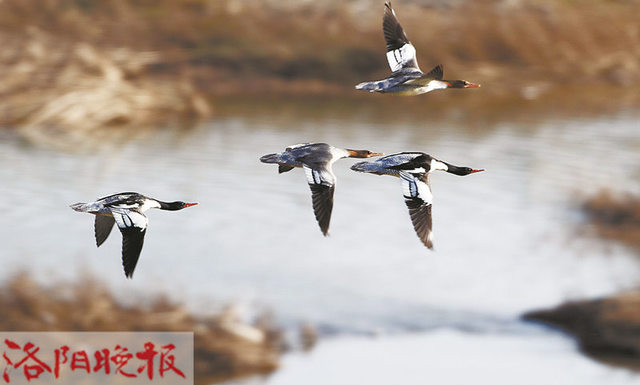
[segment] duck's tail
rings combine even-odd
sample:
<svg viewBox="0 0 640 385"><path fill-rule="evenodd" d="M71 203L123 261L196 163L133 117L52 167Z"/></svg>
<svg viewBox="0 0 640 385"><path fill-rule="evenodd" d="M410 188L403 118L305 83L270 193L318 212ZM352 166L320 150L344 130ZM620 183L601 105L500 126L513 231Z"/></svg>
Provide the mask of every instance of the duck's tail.
<svg viewBox="0 0 640 385"><path fill-rule="evenodd" d="M276 163L274 164L282 163L282 158L281 154L275 153L271 154L269 154L265 155L260 158L260 161L264 163Z"/></svg>
<svg viewBox="0 0 640 385"><path fill-rule="evenodd" d="M89 211L89 205L86 203L76 203L69 206L74 210L80 212L85 212Z"/></svg>
<svg viewBox="0 0 640 385"><path fill-rule="evenodd" d="M361 90L370 92L374 92L382 90L382 85L380 81L374 81L372 82L363 82L356 85L355 88L357 90Z"/></svg>
<svg viewBox="0 0 640 385"><path fill-rule="evenodd" d="M299 164L290 165L288 161L281 154L275 153L273 154L268 154L261 157L260 160L261 162L266 163L279 164L278 171L280 173L288 172L297 166ZM299 166L301 167L301 163Z"/></svg>
<svg viewBox="0 0 640 385"><path fill-rule="evenodd" d="M376 162L369 162L363 161L365 162L360 162L356 163L351 166L351 170L359 172L366 172L368 173L379 172L377 164L374 163Z"/></svg>

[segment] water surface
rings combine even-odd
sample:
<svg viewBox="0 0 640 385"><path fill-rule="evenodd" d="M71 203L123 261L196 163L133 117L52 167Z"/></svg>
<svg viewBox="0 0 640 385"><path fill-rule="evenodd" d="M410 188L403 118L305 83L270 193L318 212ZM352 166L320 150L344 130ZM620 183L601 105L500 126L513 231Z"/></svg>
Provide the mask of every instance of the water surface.
<svg viewBox="0 0 640 385"><path fill-rule="evenodd" d="M524 346L518 359L540 353L536 344L529 350L527 328L517 319L522 312L575 299L606 295L637 286L640 269L637 257L624 247L597 239L581 230L580 200L604 188L640 193L640 142L638 117L626 114L586 120L558 120L524 124L501 122L483 128L438 122L411 123L409 118L394 124L362 118L341 119L329 114L308 119L268 113L261 116L224 116L190 130L167 129L140 133L127 140L110 141L108 135L100 146L63 151L25 143L16 132L3 133L0 143L0 209L3 279L24 268L43 280L73 280L86 273L98 276L126 301L141 301L153 292L168 293L195 310L209 312L228 302L241 303L250 313L270 308L286 328L307 320L319 326L321 332L347 334L434 332L420 337L435 347L467 339L454 330L481 333L470 340L473 346L501 350L501 333L507 333L508 356L518 355L519 340ZM259 163L260 155L281 150L289 144L318 141L388 153L410 150L423 151L453 164L488 169L483 173L462 177L442 173L433 176L435 252L425 249L414 234L397 179L355 173L348 169L355 160L342 160L333 167L338 179L330 236L323 238L312 214L310 192L300 169L279 176L276 167ZM67 205L122 191L136 191L163 200L198 201L201 205L178 212L151 211L144 249L132 281L124 279L120 259L120 236L115 231L100 249L95 249L91 216L74 212ZM580 356L575 347L561 341L559 354L570 360ZM346 349L366 348L377 341L346 341ZM555 362L541 359L548 370L555 370Z"/></svg>

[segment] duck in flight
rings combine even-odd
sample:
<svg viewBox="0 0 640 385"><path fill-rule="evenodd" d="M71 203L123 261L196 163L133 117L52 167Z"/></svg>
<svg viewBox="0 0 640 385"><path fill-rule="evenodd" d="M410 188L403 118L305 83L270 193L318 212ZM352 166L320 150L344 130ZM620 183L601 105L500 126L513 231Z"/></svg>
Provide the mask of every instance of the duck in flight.
<svg viewBox="0 0 640 385"><path fill-rule="evenodd" d="M384 155L380 153L375 153L368 150L356 150L337 148L325 143L304 143L287 147L284 152L264 155L260 158L260 162L278 164L279 173L287 172L297 167L303 168L312 193L312 200L315 217L323 234L327 237L333 205L333 199L336 182L336 177L332 170L332 164L336 161L343 158L366 158Z"/></svg>
<svg viewBox="0 0 640 385"><path fill-rule="evenodd" d="M393 10L390 2L386 2L383 20L383 31L386 44L388 62L392 72L390 76L385 79L377 81L364 82L355 86L356 89L372 92L390 93L400 95L418 95L439 89L454 88L478 88L480 84L471 83L464 80L443 80L443 68L440 64L426 74L421 71L417 62L415 48L408 39Z"/></svg>
<svg viewBox="0 0 640 385"><path fill-rule="evenodd" d="M484 171L484 169L474 169L467 167L458 167L436 159L427 154L420 152L403 152L383 157L371 162L358 162L350 168L355 171L383 175L388 175L399 177L402 182L404 196L416 234L427 248L433 249L432 234L432 203L433 199L428 176L431 171L439 170L461 176Z"/></svg>
<svg viewBox="0 0 640 385"><path fill-rule="evenodd" d="M70 206L74 210L81 212L87 212L95 215L94 227L96 243L98 247L106 240L110 233L115 222L123 235L122 250L122 261L126 278L132 278L143 244L148 222L144 212L152 208L174 211L196 205L198 203L186 203L181 201L165 202L150 198L134 192L125 192L101 198L94 202L88 203L77 203Z"/></svg>

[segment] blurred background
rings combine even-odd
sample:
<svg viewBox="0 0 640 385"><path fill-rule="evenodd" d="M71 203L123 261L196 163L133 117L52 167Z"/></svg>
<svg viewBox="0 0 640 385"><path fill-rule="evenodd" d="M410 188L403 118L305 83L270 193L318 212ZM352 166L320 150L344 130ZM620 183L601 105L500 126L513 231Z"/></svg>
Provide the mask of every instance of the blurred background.
<svg viewBox="0 0 640 385"><path fill-rule="evenodd" d="M0 281L0 327L5 330L188 330L196 334L196 383L295 385L422 383L455 384L640 384L640 91L640 2L636 0L398 0L392 3L425 71L442 62L446 78L482 83L481 89L439 91L413 98L355 92L354 84L385 77L388 72L381 28L382 0L311 1L253 0L0 0ZM335 146L383 152L422 151L453 164L488 170L465 178L443 173L433 176L435 251L426 250L415 236L397 180L350 172L351 159L334 164L337 185L330 237L323 238L313 216L309 189L300 169L279 176L276 167L259 163L258 158L299 142L327 142ZM150 224L134 280L124 278L120 258L121 237L116 232L97 250L93 238L93 217L73 212L67 205L125 191L135 191L162 200L198 201L201 205L181 212L149 211Z"/></svg>

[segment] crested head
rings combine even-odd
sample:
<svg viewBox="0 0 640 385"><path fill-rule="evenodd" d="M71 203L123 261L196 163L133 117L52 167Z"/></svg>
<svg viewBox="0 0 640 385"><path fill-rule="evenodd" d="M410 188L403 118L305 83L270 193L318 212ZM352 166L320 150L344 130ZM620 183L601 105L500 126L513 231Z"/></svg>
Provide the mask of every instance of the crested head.
<svg viewBox="0 0 640 385"><path fill-rule="evenodd" d="M197 203L188 203L181 201L176 201L174 202L159 202L160 204L160 209L165 210L174 211L183 209L187 207L193 206L199 204Z"/></svg>
<svg viewBox="0 0 640 385"><path fill-rule="evenodd" d="M479 88L481 84L472 83L465 80L450 80L448 81L442 81L445 82L448 86L448 88Z"/></svg>
<svg viewBox="0 0 640 385"><path fill-rule="evenodd" d="M345 150L349 153L348 157L355 158L367 158L379 156L383 156L385 154L381 153L372 152L368 150L357 150L347 149Z"/></svg>

